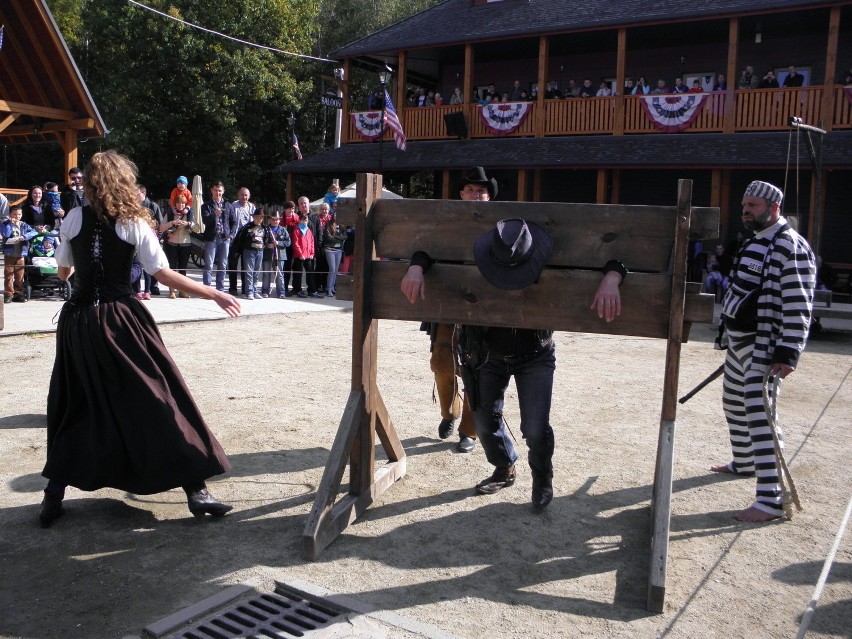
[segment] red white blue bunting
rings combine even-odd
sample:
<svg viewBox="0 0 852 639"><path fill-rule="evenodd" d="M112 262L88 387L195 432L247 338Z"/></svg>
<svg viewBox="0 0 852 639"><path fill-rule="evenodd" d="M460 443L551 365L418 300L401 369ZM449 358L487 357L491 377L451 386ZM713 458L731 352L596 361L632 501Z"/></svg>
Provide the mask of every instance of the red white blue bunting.
<svg viewBox="0 0 852 639"><path fill-rule="evenodd" d="M529 102L508 102L492 104L480 107L480 114L487 127L496 135L506 135L516 130L523 122L529 113L531 105Z"/></svg>
<svg viewBox="0 0 852 639"><path fill-rule="evenodd" d="M705 104L706 94L678 94L674 95L665 95L643 96L641 103L644 109L656 128L665 132L677 132L688 128L700 113Z"/></svg>
<svg viewBox="0 0 852 639"><path fill-rule="evenodd" d="M355 128L358 132L365 140L372 141L378 139L382 132L382 122L381 124L382 115L382 111L372 111L368 112L355 112L351 113L352 121Z"/></svg>

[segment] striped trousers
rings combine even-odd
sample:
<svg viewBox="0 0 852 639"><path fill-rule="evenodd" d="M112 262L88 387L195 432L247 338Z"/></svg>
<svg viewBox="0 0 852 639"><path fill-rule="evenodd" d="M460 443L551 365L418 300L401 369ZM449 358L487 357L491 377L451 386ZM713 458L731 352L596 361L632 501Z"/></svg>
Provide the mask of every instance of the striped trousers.
<svg viewBox="0 0 852 639"><path fill-rule="evenodd" d="M767 513L778 516L783 515L782 504L782 492L779 480L779 474L773 439L763 400L763 387L764 367L752 367L752 358L754 347L754 334L729 334L729 342L724 370L723 395L723 409L728 424L733 455L731 469L735 474L756 476L756 500L753 506Z"/></svg>

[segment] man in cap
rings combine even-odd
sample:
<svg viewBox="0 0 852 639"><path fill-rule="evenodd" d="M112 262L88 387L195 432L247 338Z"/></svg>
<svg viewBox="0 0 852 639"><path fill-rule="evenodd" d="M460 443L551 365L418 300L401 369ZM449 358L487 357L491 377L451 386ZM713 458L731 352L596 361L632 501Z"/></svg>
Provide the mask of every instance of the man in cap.
<svg viewBox="0 0 852 639"><path fill-rule="evenodd" d="M452 434L457 420L461 418L458 426L459 440L457 450L465 453L474 451L477 436L471 409L459 388L454 353L454 343L456 335L456 327L452 324L424 323L420 329L430 333L431 343L430 367L433 371L442 420L438 427L438 435L440 439L446 439ZM497 197L498 187L496 179L487 177L482 166L472 168L462 179L459 184L459 198L466 201L489 201ZM412 261L410 269L416 282L416 275L421 278L425 268L429 266ZM402 285L405 292L406 278Z"/></svg>
<svg viewBox="0 0 852 639"><path fill-rule="evenodd" d="M472 387L470 403L475 412L475 425L488 461L496 467L491 476L478 484L476 489L479 494L493 494L515 483L517 456L503 418L504 395L511 377L515 377L521 414L520 428L528 448L528 460L532 474L532 503L536 509L544 509L553 498L552 463L554 436L549 421L555 365L555 346L551 330L464 326L459 339L465 360L477 360L467 370L476 370L476 374L466 378ZM482 275L492 285L503 290L520 290L535 283L547 262L553 242L544 229L520 218L500 220L495 227L477 240L474 245L475 261ZM599 317L609 322L619 315L621 308L619 286L627 272L620 262L612 260L603 267L604 275L591 307L597 309ZM402 291L412 303L419 297L425 300L425 281L423 275L434 261L425 253L417 252L402 283Z"/></svg>
<svg viewBox="0 0 852 639"><path fill-rule="evenodd" d="M794 370L805 345L811 320L816 268L814 256L807 242L790 227L780 212L783 194L779 188L767 182L754 181L747 187L742 200L742 220L746 229L754 233L744 244L735 260L731 273L731 283L722 301L723 333L717 341L717 348L727 347L723 388L723 406L730 433L733 460L727 464L710 467L715 472L757 477L755 503L735 516L740 521L762 522L780 518L783 513L782 494L771 427L764 406L763 390L765 374L783 379Z"/></svg>

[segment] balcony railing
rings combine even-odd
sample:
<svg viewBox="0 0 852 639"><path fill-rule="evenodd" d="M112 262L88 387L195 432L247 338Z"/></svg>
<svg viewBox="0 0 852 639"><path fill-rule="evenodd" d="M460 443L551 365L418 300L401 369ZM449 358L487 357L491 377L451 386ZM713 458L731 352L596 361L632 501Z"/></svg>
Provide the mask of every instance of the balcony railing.
<svg viewBox="0 0 852 639"><path fill-rule="evenodd" d="M734 130L738 132L787 130L790 115L800 117L806 122L816 125L821 119L823 87L805 87L793 89L762 89L735 92ZM612 135L615 129L616 98L612 97L544 101L543 136L588 135ZM452 139L447 131L443 116L460 111L465 111L470 138L491 137L495 135L484 122L477 105L400 108L405 135L412 140ZM682 133L723 132L726 94L721 91L706 94L705 105L694 121ZM626 134L659 133L642 106L640 97L628 96L624 98L623 123L622 131ZM852 95L847 95L852 89L834 86L833 109L832 129L852 129ZM510 137L531 137L535 135L538 104L532 103L528 115L518 129L506 135ZM349 142L364 142L363 138L354 130L350 122L345 123L344 141ZM392 139L389 130L384 139Z"/></svg>

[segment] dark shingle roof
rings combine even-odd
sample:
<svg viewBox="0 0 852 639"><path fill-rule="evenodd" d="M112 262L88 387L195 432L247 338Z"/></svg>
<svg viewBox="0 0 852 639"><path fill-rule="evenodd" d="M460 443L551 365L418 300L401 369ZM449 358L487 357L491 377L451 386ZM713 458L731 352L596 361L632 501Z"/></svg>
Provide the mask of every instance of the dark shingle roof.
<svg viewBox="0 0 852 639"><path fill-rule="evenodd" d="M340 58L449 44L563 32L573 30L588 30L660 22L674 22L770 11L774 12L827 5L826 0L674 0L511 0L474 6L471 0L447 0L438 5L400 21L333 52L331 57Z"/></svg>
<svg viewBox="0 0 852 639"><path fill-rule="evenodd" d="M492 138L458 141L409 141L406 152L398 151L392 142L384 142L383 164L386 171L414 172L422 170L463 169L478 164L490 169L509 168L648 168L677 166L697 168L784 167L787 159L788 135L785 131L768 133L710 134L655 134L636 136L592 136L533 138ZM379 143L355 143L282 165L280 171L301 174L329 174L377 171L379 152ZM828 168L852 168L852 131L831 132L825 136L822 151L823 167ZM810 166L803 141L799 146L799 162L806 167Z"/></svg>

